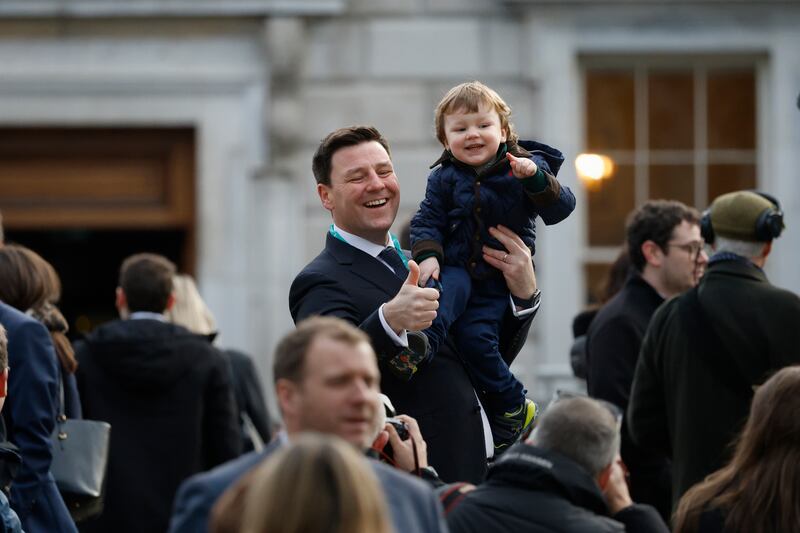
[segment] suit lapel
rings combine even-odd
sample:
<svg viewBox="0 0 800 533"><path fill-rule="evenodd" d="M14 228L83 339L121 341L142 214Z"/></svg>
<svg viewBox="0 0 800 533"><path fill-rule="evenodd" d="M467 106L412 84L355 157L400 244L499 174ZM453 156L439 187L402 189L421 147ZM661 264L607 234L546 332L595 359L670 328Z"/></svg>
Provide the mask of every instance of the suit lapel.
<svg viewBox="0 0 800 533"><path fill-rule="evenodd" d="M381 262L377 259L339 239L327 234L326 248L340 265L348 268L352 274L372 284L391 297L395 296L403 282Z"/></svg>

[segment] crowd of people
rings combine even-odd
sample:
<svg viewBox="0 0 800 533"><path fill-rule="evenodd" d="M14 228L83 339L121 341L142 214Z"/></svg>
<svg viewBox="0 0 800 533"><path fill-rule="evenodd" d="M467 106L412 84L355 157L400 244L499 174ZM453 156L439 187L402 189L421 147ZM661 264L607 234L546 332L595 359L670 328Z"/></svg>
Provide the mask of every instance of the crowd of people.
<svg viewBox="0 0 800 533"><path fill-rule="evenodd" d="M281 424L273 431L251 357L215 346L216 323L192 281L163 256L138 252L121 263L115 303L120 319L102 325L72 345L67 338L67 324L58 309L61 284L53 266L29 248L0 244L0 395L5 444L0 447L0 532L325 532L342 533L532 531L763 532L800 530L800 422L795 410L800 395L800 297L770 284L763 269L785 222L778 200L761 192L739 191L721 195L703 214L676 201L648 201L630 215L615 277L604 303L581 318L581 339L570 357L586 380L588 395L560 394L544 409L532 402L509 368L522 347L543 299L534 271L535 219L557 224L574 210L575 196L555 178L564 157L555 148L517 138L503 98L483 84L474 81L451 89L436 109L435 126L444 151L429 178L425 200L411 226L411 251L405 252L390 231L398 211L400 188L386 139L372 126L338 128L321 141L311 164L320 201L333 217L323 251L296 276L289 292L289 312L297 324L274 349L272 375ZM88 517L63 498L52 472L54 434L60 417L106 421L112 428L101 506Z"/></svg>

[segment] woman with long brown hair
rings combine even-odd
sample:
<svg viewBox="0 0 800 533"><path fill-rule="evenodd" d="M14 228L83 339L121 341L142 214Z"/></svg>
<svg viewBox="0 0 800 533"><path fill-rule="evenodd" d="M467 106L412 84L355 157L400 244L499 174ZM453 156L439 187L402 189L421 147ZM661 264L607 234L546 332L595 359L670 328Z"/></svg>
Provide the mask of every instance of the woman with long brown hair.
<svg viewBox="0 0 800 533"><path fill-rule="evenodd" d="M60 284L53 268L38 255L23 246L7 245L0 248L0 299L4 303L0 310L0 320L9 332L9 363L8 398L2 415L5 422L7 439L18 447L22 458L22 464L11 488L11 504L21 519L24 530L29 533L72 532L77 530L59 493L50 470L52 461L51 436L56 426L56 419L60 406L61 375L71 375L61 371L62 366L75 369L71 346L65 336L67 324L54 305L60 291Z"/></svg>
<svg viewBox="0 0 800 533"><path fill-rule="evenodd" d="M73 348L66 335L68 331L68 324L56 305L61 297L61 284L59 276L52 265L35 252L23 246L11 244L0 248L0 259L5 266L1 274L8 276L0 286L0 300L29 315L44 325L50 334L54 349L59 361L64 389L64 411L67 418L83 418L74 375L78 365Z"/></svg>
<svg viewBox="0 0 800 533"><path fill-rule="evenodd" d="M689 490L679 502L674 521L675 533L708 533L712 532L745 533L788 532L800 530L800 415L800 366L791 366L780 370L755 391L748 419L736 444L734 455L729 463Z"/></svg>

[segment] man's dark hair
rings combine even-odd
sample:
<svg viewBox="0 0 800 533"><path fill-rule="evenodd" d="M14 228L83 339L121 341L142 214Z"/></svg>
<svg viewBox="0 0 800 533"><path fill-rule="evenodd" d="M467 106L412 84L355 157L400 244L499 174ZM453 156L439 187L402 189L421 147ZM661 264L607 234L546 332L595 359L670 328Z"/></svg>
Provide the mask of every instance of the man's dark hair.
<svg viewBox="0 0 800 533"><path fill-rule="evenodd" d="M376 128L369 126L351 126L338 129L326 136L320 143L312 159L312 170L317 183L330 186L331 182L331 162L334 155L339 149L367 142L376 141L386 150L387 154L391 155L388 143Z"/></svg>
<svg viewBox="0 0 800 533"><path fill-rule="evenodd" d="M699 225L700 215L697 210L678 201L670 200L651 200L630 214L626 228L627 244L631 263L636 270L641 272L645 265L646 261L641 249L643 243L649 240L654 242L667 253L667 243L672 237L673 229L685 221L693 225Z"/></svg>
<svg viewBox="0 0 800 533"><path fill-rule="evenodd" d="M6 331L4 327L0 323L0 372L4 371L8 366L8 344Z"/></svg>
<svg viewBox="0 0 800 533"><path fill-rule="evenodd" d="M165 257L156 254L146 253L139 253L131 256L124 260L120 268L119 285L125 294L129 312L144 311L162 313L166 310L169 299L173 289L173 277L176 271L175 265Z"/></svg>
<svg viewBox="0 0 800 533"><path fill-rule="evenodd" d="M314 316L300 322L296 329L287 334L278 344L275 351L273 363L273 377L275 383L280 379L286 379L298 384L303 378L306 357L310 347L315 339L323 337L353 346L357 345L363 342L370 343L369 338L364 332L340 318L332 317Z"/></svg>

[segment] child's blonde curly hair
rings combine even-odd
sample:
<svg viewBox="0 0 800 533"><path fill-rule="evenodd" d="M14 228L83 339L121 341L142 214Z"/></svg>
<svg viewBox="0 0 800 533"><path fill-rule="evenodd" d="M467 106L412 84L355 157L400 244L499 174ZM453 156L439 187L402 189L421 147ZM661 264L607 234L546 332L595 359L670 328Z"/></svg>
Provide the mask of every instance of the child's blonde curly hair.
<svg viewBox="0 0 800 533"><path fill-rule="evenodd" d="M511 121L511 109L497 92L479 81L472 81L457 85L448 91L436 107L435 114L435 123L436 135L441 144L445 146L446 140L444 128L444 116L459 111L474 113L479 111L482 105L487 105L496 111L500 119L501 129L506 131L508 144L517 144L518 136Z"/></svg>

